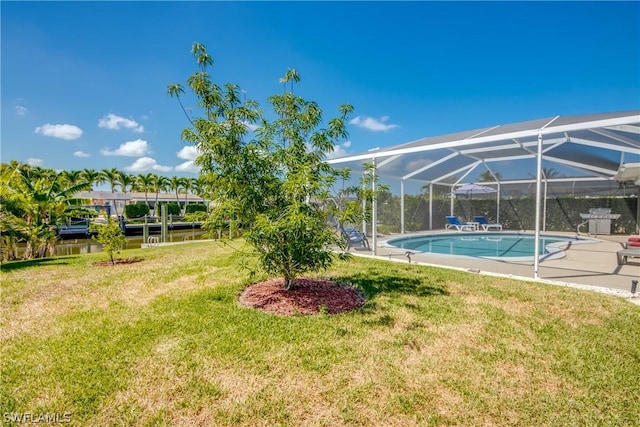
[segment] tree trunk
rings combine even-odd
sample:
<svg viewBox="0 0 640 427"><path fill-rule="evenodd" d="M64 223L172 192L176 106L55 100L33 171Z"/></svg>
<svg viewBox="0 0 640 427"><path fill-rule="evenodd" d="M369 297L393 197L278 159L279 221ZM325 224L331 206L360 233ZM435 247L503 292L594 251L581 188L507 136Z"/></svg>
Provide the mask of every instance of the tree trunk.
<svg viewBox="0 0 640 427"><path fill-rule="evenodd" d="M145 193L145 202L148 208L149 208L148 198L148 194L146 190ZM149 212L150 214L150 209Z"/></svg>
<svg viewBox="0 0 640 427"><path fill-rule="evenodd" d="M33 247L31 242L29 240L26 244L26 248L24 253L23 255L23 259L28 260L33 258Z"/></svg>
<svg viewBox="0 0 640 427"><path fill-rule="evenodd" d="M284 280L284 284L285 290L290 290L293 285L295 284L295 278L287 275L285 275Z"/></svg>

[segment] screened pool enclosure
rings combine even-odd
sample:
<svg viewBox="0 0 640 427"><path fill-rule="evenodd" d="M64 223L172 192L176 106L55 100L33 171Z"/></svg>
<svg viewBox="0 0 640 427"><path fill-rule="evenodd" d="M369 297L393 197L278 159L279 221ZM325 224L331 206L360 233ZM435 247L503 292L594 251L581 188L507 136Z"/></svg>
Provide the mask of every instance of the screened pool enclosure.
<svg viewBox="0 0 640 427"><path fill-rule="evenodd" d="M380 216L384 215L384 226L400 233L444 228L444 215L457 215L469 219L474 214L488 215L493 222L507 222L507 228L533 230L538 237L541 230L559 228L546 220L550 211L557 208L567 224L562 227L572 227L581 222L580 211L588 208L609 207L624 219L619 233L638 233L638 204L640 185L640 110L573 116L558 116L426 138L394 146L329 160L334 167L351 169L353 178L367 172L375 176L372 186L377 182L390 186L390 194L380 195L371 208L371 224L362 224L371 237L371 246L375 251ZM470 198L454 194L456 189L467 183L477 183L494 188L495 192ZM386 206L398 203L399 207L391 212ZM373 164L373 169L365 172L364 163ZM537 278L537 256L534 271ZM609 206L591 206L595 203Z"/></svg>

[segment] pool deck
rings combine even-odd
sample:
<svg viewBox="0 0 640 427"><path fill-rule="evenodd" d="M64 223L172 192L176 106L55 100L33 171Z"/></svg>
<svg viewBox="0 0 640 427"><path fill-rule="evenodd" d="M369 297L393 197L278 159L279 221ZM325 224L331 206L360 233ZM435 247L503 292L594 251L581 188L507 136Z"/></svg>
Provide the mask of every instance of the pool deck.
<svg viewBox="0 0 640 427"><path fill-rule="evenodd" d="M539 278L535 281L557 285L577 287L583 289L612 294L626 298L632 302L640 305L640 284L635 294L630 293L632 280L640 280L640 258L629 258L628 263L623 265L617 265L616 251L621 250L629 235L609 235L587 236L580 236L595 238L599 242L572 245L565 251L566 256L558 259L540 260L539 267ZM512 277L516 279L533 281L534 273L533 261L519 262L423 253L413 253L410 258L412 263L458 269L477 273ZM380 247L381 242L396 237L411 236L407 235L399 235L379 236L377 240L377 257L408 263L407 249ZM372 256L371 252L352 249L351 253L366 256ZM575 233L548 232L542 234L564 235L575 238ZM444 233L444 230L426 232L417 234L429 234ZM484 233L480 231L464 234Z"/></svg>

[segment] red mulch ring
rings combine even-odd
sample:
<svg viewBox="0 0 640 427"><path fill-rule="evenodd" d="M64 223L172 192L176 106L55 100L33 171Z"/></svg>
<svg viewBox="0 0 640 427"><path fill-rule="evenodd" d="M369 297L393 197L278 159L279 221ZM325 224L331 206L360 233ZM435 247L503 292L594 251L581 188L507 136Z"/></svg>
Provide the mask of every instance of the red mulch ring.
<svg viewBox="0 0 640 427"><path fill-rule="evenodd" d="M298 278L295 285L289 290L284 289L284 279L278 278L265 281L248 286L239 296L238 300L241 305L258 309L270 313L282 315L312 315L321 313L336 314L350 311L361 307L365 302L364 295L360 290L350 286L342 285L327 279L305 278Z"/></svg>
<svg viewBox="0 0 640 427"><path fill-rule="evenodd" d="M136 263L142 261L142 259L140 258L124 258L122 259L114 259L114 263L113 263L109 260L94 262L93 265L96 266L110 266Z"/></svg>

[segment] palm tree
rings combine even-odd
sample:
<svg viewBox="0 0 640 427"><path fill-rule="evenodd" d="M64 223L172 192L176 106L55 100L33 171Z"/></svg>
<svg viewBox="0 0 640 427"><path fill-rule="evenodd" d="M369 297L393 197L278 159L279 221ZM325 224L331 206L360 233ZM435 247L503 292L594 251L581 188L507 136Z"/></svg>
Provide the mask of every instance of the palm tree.
<svg viewBox="0 0 640 427"><path fill-rule="evenodd" d="M122 191L125 195L128 191L132 191L136 181L135 175L131 175L126 173L122 171L119 171L119 181ZM125 199L125 208L127 203ZM124 216L124 211L123 214Z"/></svg>
<svg viewBox="0 0 640 427"><path fill-rule="evenodd" d="M21 179L12 181L14 186L9 191L20 193L20 197L9 197L14 203L13 212L4 212L3 221L3 227L13 223L14 231L20 233L26 241L25 259L44 257L48 254L53 255L57 238L56 226L72 216L73 211L68 209L70 205L70 201L78 191L87 190L91 185L85 181L74 185L66 185L64 175L51 172L38 177L27 174L21 175ZM19 218L14 214L19 213ZM8 215L13 214L14 218Z"/></svg>
<svg viewBox="0 0 640 427"><path fill-rule="evenodd" d="M549 179L563 176L563 175L559 173L559 172L552 168L543 167L541 171L543 180L547 180ZM531 178L536 178L536 176L535 175L530 173L529 176L533 177Z"/></svg>
<svg viewBox="0 0 640 427"><path fill-rule="evenodd" d="M184 177L184 178L180 179L182 180L182 188L183 188L185 192L184 203L184 212L186 215L186 209L188 202L188 194L193 191L193 179Z"/></svg>
<svg viewBox="0 0 640 427"><path fill-rule="evenodd" d="M93 169L88 169L86 168L81 171L81 175L85 181L90 184L90 191L93 191L93 184L100 184L105 182L103 176L100 172Z"/></svg>
<svg viewBox="0 0 640 427"><path fill-rule="evenodd" d="M60 172L63 176L63 180L65 184L71 186L85 181L84 177L82 175L82 171L76 170L65 171L67 170Z"/></svg>
<svg viewBox="0 0 640 427"><path fill-rule="evenodd" d="M283 83L284 89L282 90L286 91L286 84L287 82L291 82L291 91L293 94L293 86L294 82L297 83L300 81L299 73L294 69L288 69L288 71L286 72L284 77L279 79L279 83Z"/></svg>
<svg viewBox="0 0 640 427"><path fill-rule="evenodd" d="M192 193L198 196L203 199L204 203L207 204L207 185L205 179L202 175L197 178L191 178L192 184Z"/></svg>
<svg viewBox="0 0 640 427"><path fill-rule="evenodd" d="M123 193L127 193L129 191L133 191L133 188L135 184L136 179L135 175L128 174L124 172L120 171L119 174L119 182Z"/></svg>
<svg viewBox="0 0 640 427"><path fill-rule="evenodd" d="M182 187L183 186L182 179L176 176L172 176L169 180L169 182L168 186L171 191L175 191L176 199L178 206L180 205L179 198L179 191Z"/></svg>
<svg viewBox="0 0 640 427"><path fill-rule="evenodd" d="M502 176L500 172L493 172L489 170L485 170L479 177L479 182L489 182L500 181L502 180Z"/></svg>
<svg viewBox="0 0 640 427"><path fill-rule="evenodd" d="M542 174L545 179L560 177L561 175L559 172L552 168L548 168L544 167L542 169Z"/></svg>
<svg viewBox="0 0 640 427"><path fill-rule="evenodd" d="M155 198L154 211L154 216L158 217L157 216L158 212L158 197L160 191L166 191L170 180L166 177L161 175L157 175L153 174L152 188L156 194Z"/></svg>
<svg viewBox="0 0 640 427"><path fill-rule="evenodd" d="M115 194L116 190L116 186L120 183L119 181L121 172L116 168L110 169L104 169L100 172L103 178L105 183L106 182L110 185L111 192ZM114 198L114 209L117 217L119 216L117 208L117 202Z"/></svg>
<svg viewBox="0 0 640 427"><path fill-rule="evenodd" d="M19 169L21 174L25 177L33 180L42 178L45 179L49 179L53 180L53 178L58 174L54 170L48 169L43 168L39 166L33 166L26 164L20 164Z"/></svg>
<svg viewBox="0 0 640 427"><path fill-rule="evenodd" d="M135 185L136 190L145 192L145 202L148 208L149 207L148 194L149 190L153 189L154 175L150 173L145 174L137 175Z"/></svg>
<svg viewBox="0 0 640 427"><path fill-rule="evenodd" d="M3 202L0 205L0 244L2 260L14 260L18 258L18 242L27 240L28 236L28 228L24 219L24 209L23 209L25 198L21 188L21 184L24 176L21 171L22 164L13 160L8 164L2 163L0 166L0 200Z"/></svg>

